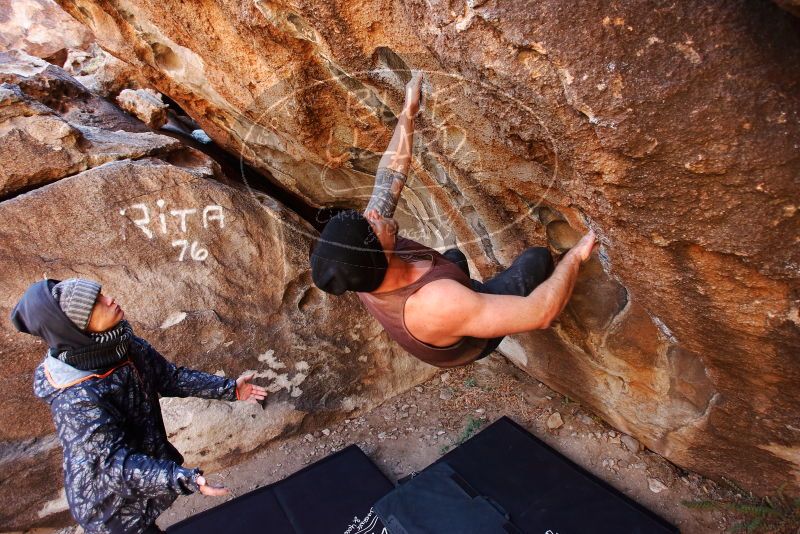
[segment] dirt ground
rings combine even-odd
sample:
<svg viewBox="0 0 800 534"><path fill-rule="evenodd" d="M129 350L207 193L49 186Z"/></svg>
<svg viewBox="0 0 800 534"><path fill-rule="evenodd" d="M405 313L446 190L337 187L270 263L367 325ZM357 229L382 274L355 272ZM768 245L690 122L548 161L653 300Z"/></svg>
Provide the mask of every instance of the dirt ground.
<svg viewBox="0 0 800 534"><path fill-rule="evenodd" d="M392 399L361 417L347 420L312 434L301 434L270 444L246 462L209 476L212 483L220 483L230 488L232 498L285 477L307 465L351 444L356 444L394 481L427 466L470 432L506 415L571 459L680 528L683 533L723 533L735 522L728 512L689 509L681 502L714 499L733 500L736 492L676 467L661 457L646 450L633 452L639 444L618 433L578 404L556 393L517 369L500 356L494 356L466 367L441 373L431 380ZM222 501L196 494L178 500L157 522L163 528Z"/></svg>

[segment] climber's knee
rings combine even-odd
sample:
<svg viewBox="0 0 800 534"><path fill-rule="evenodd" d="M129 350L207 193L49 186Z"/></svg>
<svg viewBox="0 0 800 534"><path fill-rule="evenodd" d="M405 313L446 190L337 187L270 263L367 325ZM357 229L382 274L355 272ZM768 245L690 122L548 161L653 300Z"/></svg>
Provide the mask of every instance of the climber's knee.
<svg viewBox="0 0 800 534"><path fill-rule="evenodd" d="M466 256L457 248L452 248L444 252L443 256L450 261L455 264L468 276L470 276L468 264Z"/></svg>
<svg viewBox="0 0 800 534"><path fill-rule="evenodd" d="M544 247L533 247L525 250L514 262L525 280L525 285L531 290L545 280L552 274L554 267L554 262L549 250Z"/></svg>
<svg viewBox="0 0 800 534"><path fill-rule="evenodd" d="M549 250L545 247L532 247L527 249L519 256L518 260L525 265L533 268L538 266L540 267L549 274L553 269L553 259Z"/></svg>

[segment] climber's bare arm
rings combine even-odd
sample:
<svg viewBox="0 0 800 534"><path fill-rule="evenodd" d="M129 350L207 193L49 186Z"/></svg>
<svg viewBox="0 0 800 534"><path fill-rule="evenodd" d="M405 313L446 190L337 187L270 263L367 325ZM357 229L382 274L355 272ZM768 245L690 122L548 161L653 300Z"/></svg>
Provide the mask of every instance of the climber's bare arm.
<svg viewBox="0 0 800 534"><path fill-rule="evenodd" d="M419 109L422 74L417 71L406 86L405 102L390 142L379 163L372 195L365 212L375 209L384 217L392 218L406 180L411 159L414 129L414 118Z"/></svg>
<svg viewBox="0 0 800 534"><path fill-rule="evenodd" d="M442 346L465 336L491 338L534 330L548 328L553 320L560 314L571 296L580 266L590 255L595 241L594 233L590 232L563 257L550 277L526 297L477 293L453 280L439 280L425 285L415 296L412 309L406 306L406 325L417 338ZM423 320L419 320L422 316L423 306L427 311Z"/></svg>

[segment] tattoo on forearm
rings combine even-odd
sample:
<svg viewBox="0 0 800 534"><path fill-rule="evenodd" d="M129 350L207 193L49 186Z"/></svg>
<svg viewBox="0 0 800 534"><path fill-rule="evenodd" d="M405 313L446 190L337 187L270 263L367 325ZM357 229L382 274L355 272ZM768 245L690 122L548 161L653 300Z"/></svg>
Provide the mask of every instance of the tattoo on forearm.
<svg viewBox="0 0 800 534"><path fill-rule="evenodd" d="M407 178L404 174L386 167L381 167L377 169L372 195L368 204L366 211L374 209L384 217L390 218L393 217L402 190L406 182Z"/></svg>

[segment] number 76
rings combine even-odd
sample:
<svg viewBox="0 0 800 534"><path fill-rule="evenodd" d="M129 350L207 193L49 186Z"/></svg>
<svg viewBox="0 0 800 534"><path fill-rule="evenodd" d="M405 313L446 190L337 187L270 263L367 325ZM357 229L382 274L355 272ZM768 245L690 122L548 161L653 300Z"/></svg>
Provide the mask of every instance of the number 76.
<svg viewBox="0 0 800 534"><path fill-rule="evenodd" d="M187 249L189 249L191 259L198 261L202 261L206 259L208 255L208 251L206 249L199 247L197 241L192 241L190 245L189 240L182 239L180 240L176 240L171 243L173 247L181 246L182 248L179 255L178 261L184 261Z"/></svg>

